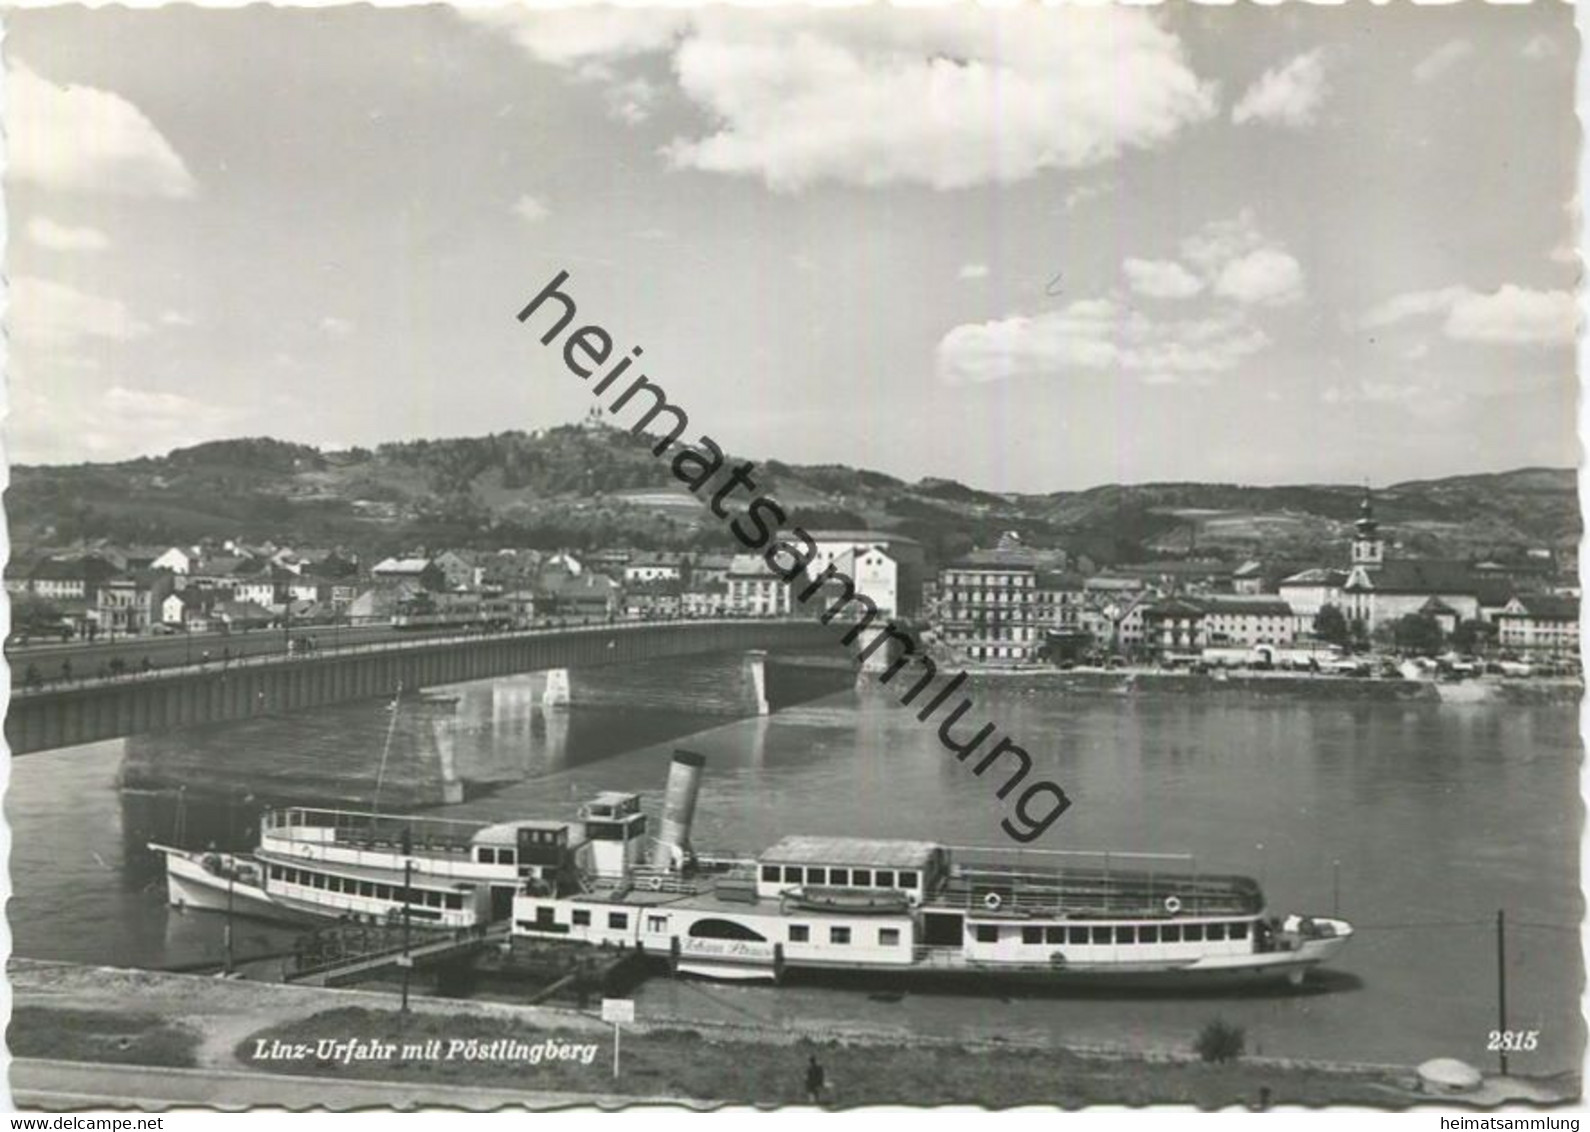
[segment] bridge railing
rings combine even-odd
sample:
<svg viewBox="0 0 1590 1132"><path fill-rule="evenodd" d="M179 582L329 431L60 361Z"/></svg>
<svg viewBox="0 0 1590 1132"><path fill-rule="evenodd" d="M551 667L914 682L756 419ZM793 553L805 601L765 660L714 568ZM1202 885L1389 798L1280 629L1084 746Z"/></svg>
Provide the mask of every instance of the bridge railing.
<svg viewBox="0 0 1590 1132"><path fill-rule="evenodd" d="M785 616L744 616L713 618L679 618L602 620L590 618L555 624L495 631L475 631L444 635L435 634L384 641L332 645L299 652L285 650L255 653L243 656L185 662L118 673L44 677L34 681L13 679L11 693L14 698L60 691L131 685L189 675L303 663L337 657L419 651L450 645L534 639L571 633L627 632L660 627L703 627L757 624L794 624L811 623L809 618ZM14 656L11 660L13 670L23 658Z"/></svg>

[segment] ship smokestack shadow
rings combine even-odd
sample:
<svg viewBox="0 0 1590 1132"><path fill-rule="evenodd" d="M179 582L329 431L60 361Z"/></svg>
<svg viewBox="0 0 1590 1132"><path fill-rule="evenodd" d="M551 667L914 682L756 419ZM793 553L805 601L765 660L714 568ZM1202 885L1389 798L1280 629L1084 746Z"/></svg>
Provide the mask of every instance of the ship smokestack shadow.
<svg viewBox="0 0 1590 1132"><path fill-rule="evenodd" d="M690 837L705 758L696 752L677 750L671 762L665 792L663 811L650 863L654 867L665 868L676 867L691 855Z"/></svg>

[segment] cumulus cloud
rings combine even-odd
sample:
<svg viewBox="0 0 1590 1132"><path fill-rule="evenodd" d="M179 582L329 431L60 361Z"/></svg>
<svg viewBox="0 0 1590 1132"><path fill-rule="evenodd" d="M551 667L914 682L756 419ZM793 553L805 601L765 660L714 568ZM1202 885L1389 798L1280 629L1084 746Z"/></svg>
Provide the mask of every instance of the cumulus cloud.
<svg viewBox="0 0 1590 1132"><path fill-rule="evenodd" d="M237 422L237 411L218 405L213 398L196 399L179 394L141 388L119 382L106 387L92 377L54 375L47 383L37 382L25 368L14 368L12 375L13 408L7 423L8 445L18 461L49 463L123 459L187 445L226 434Z"/></svg>
<svg viewBox="0 0 1590 1132"><path fill-rule="evenodd" d="M351 333L354 328L354 324L347 320L334 316L328 315L321 318L318 326L322 332L333 337L343 337Z"/></svg>
<svg viewBox="0 0 1590 1132"><path fill-rule="evenodd" d="M108 247L109 241L103 232L91 227L62 225L46 217L34 217L27 223L26 232L30 240L38 246L55 251L98 251Z"/></svg>
<svg viewBox="0 0 1590 1132"><path fill-rule="evenodd" d="M1077 300L1059 311L956 326L938 344L936 360L940 379L949 384L981 383L1022 376L1075 374L1100 375L1130 374L1153 383L1207 378L1230 369L1269 344L1267 336L1235 312L1198 319L1158 321L1111 298Z"/></svg>
<svg viewBox="0 0 1590 1132"><path fill-rule="evenodd" d="M512 207L513 212L523 220L528 223L534 224L546 218L551 213L546 205L530 195L521 195Z"/></svg>
<svg viewBox="0 0 1590 1132"><path fill-rule="evenodd" d="M650 117L660 93L655 84L640 76L611 86L606 93L609 116L630 125L637 125Z"/></svg>
<svg viewBox="0 0 1590 1132"><path fill-rule="evenodd" d="M1282 305L1299 301L1305 293L1304 274L1298 261L1277 242L1265 236L1258 227L1251 211L1246 209L1234 218L1209 223L1181 243L1182 258L1197 267L1216 295L1244 304Z"/></svg>
<svg viewBox="0 0 1590 1132"><path fill-rule="evenodd" d="M1542 292L1506 285L1491 294L1464 294L1453 304L1443 329L1454 339L1479 342L1531 344L1571 343L1575 336L1577 312L1573 294L1567 291Z"/></svg>
<svg viewBox="0 0 1590 1132"><path fill-rule="evenodd" d="M664 152L679 167L760 178L774 190L795 191L822 181L863 186L917 184L942 189L1020 181L1045 170L1095 167L1129 150L1156 148L1216 112L1216 89L1193 73L1180 41L1147 11L1123 7L978 9L971 6L913 11L908 21L885 9L818 12L792 8L753 12L602 9L555 13L508 9L475 17L504 31L534 57L590 75L639 54L668 51L680 89L714 125L702 136L676 138Z"/></svg>
<svg viewBox="0 0 1590 1132"><path fill-rule="evenodd" d="M1555 57L1561 53L1556 41L1544 33L1536 33L1525 44L1521 50L1522 55L1527 59L1538 60Z"/></svg>
<svg viewBox="0 0 1590 1132"><path fill-rule="evenodd" d="M959 269L958 278L964 281L985 279L989 274L989 269L986 264L978 263L966 263Z"/></svg>
<svg viewBox="0 0 1590 1132"><path fill-rule="evenodd" d="M1182 257L1207 274L1215 273L1230 261L1263 245L1264 237L1257 227L1251 210L1246 209L1232 219L1211 222L1181 242Z"/></svg>
<svg viewBox="0 0 1590 1132"><path fill-rule="evenodd" d="M1577 325L1577 311L1573 295L1570 291L1539 291L1507 284L1488 294L1460 286L1397 295L1371 309L1362 320L1366 327L1388 326L1424 316L1443 315L1442 330L1447 337L1460 341L1497 344L1562 345L1573 343Z"/></svg>
<svg viewBox="0 0 1590 1132"><path fill-rule="evenodd" d="M1122 265L1129 287L1139 294L1155 298L1189 298L1203 290L1204 282L1178 262L1167 260L1148 260L1127 258Z"/></svg>
<svg viewBox="0 0 1590 1132"><path fill-rule="evenodd" d="M1303 273L1298 261L1288 253L1277 248L1264 247L1229 262L1221 270L1214 284L1216 293L1244 304L1282 305L1299 301L1304 295Z"/></svg>
<svg viewBox="0 0 1590 1132"><path fill-rule="evenodd" d="M532 10L528 5L507 5L495 8L460 8L460 15L481 25L499 30L537 60L556 65L571 66L605 62L664 50L693 23L692 12L664 7L623 7L604 5Z"/></svg>
<svg viewBox="0 0 1590 1132"><path fill-rule="evenodd" d="M1065 211L1070 212L1091 200L1101 197L1116 188L1114 181L1105 181L1080 185L1068 192L1064 201Z"/></svg>
<svg viewBox="0 0 1590 1132"><path fill-rule="evenodd" d="M936 351L937 375L947 384L972 384L1024 376L1097 375L1131 376L1146 383L1209 382L1268 347L1271 339L1255 319L1262 308L1295 302L1304 295L1303 271L1294 258L1259 230L1250 211L1210 224L1180 242L1181 256L1173 259L1126 258L1121 271L1130 293L1158 299L1197 300L1192 316L1166 318L1137 308L1122 291L1073 301L1061 309L956 326L943 336Z"/></svg>
<svg viewBox="0 0 1590 1132"><path fill-rule="evenodd" d="M1471 56L1474 52L1473 45L1466 39L1454 39L1445 43L1423 58L1412 70L1415 80L1420 83L1426 83L1432 81Z"/></svg>
<svg viewBox="0 0 1590 1132"><path fill-rule="evenodd" d="M1314 51L1296 57L1282 67L1267 70L1241 97L1233 108L1232 121L1238 124L1257 122L1296 128L1306 127L1314 123L1319 108L1328 92L1322 51Z"/></svg>
<svg viewBox="0 0 1590 1132"><path fill-rule="evenodd" d="M55 84L18 65L10 69L6 78L7 95L6 122L9 174L54 191L74 191L174 198L192 197L197 186L181 158L141 110L116 93L85 86Z"/></svg>
<svg viewBox="0 0 1590 1132"><path fill-rule="evenodd" d="M17 276L11 282L8 330L21 342L53 349L68 349L90 339L127 340L143 337L151 328L135 316L121 301L85 293L65 284L30 276Z"/></svg>

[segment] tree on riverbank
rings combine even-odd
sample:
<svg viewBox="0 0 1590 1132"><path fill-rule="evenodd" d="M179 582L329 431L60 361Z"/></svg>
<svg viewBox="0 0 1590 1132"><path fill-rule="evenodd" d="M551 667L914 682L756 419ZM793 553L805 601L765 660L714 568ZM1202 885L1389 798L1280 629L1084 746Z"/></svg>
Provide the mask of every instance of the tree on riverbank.
<svg viewBox="0 0 1590 1132"><path fill-rule="evenodd" d="M1441 627L1434 617L1412 612L1393 622L1393 638L1397 648L1404 652L1419 655L1433 655L1441 649L1444 637Z"/></svg>
<svg viewBox="0 0 1590 1132"><path fill-rule="evenodd" d="M1452 646L1461 652L1468 653L1478 653L1486 651L1495 644L1497 637L1497 627L1493 624L1477 620L1464 620L1457 625L1451 637Z"/></svg>
<svg viewBox="0 0 1590 1132"><path fill-rule="evenodd" d="M1314 636L1319 640L1343 647L1349 644L1350 632L1347 620L1340 608L1333 604L1326 604L1321 607L1314 617L1313 624Z"/></svg>

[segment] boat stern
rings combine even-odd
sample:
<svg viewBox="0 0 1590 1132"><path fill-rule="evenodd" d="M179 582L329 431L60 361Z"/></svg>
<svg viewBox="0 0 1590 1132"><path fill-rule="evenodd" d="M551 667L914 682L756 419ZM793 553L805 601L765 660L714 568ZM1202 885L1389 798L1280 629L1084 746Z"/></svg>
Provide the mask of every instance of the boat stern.
<svg viewBox="0 0 1590 1132"><path fill-rule="evenodd" d="M1354 934L1354 930L1350 922L1339 918L1311 916L1297 918L1296 930L1300 940L1298 950L1306 957L1316 963L1321 963L1331 960L1343 950Z"/></svg>

